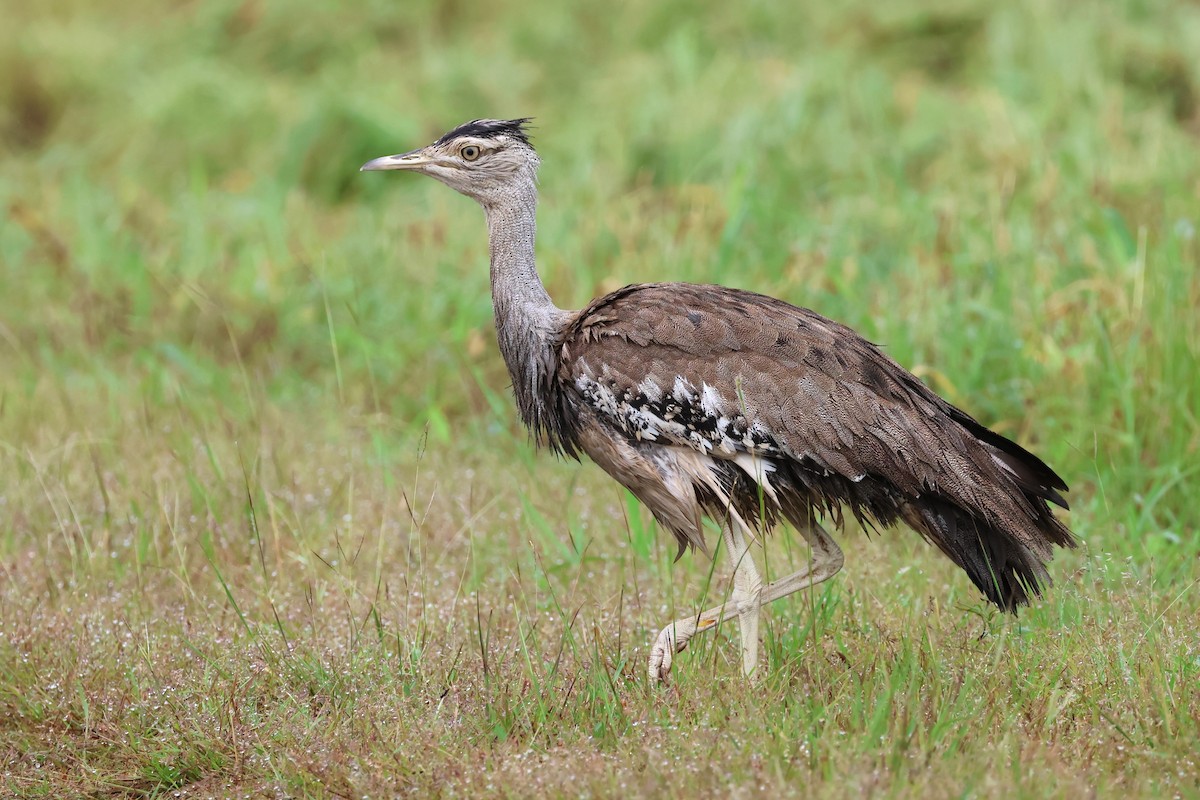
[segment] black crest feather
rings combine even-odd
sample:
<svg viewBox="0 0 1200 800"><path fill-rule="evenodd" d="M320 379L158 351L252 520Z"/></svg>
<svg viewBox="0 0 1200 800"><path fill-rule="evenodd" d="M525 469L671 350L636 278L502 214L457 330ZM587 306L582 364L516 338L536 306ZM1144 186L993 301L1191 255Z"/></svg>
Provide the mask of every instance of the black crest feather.
<svg viewBox="0 0 1200 800"><path fill-rule="evenodd" d="M448 132L438 140L436 144L443 144L461 136L469 136L479 138L497 138L501 136L506 136L517 139L526 145L530 144L528 136L528 126L532 118L518 118L509 120L477 119L463 124Z"/></svg>

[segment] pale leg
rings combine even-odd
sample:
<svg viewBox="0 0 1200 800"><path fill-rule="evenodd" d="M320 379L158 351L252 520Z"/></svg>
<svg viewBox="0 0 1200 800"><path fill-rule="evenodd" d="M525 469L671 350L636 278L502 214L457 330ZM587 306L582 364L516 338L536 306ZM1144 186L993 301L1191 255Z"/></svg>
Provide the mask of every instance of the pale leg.
<svg viewBox="0 0 1200 800"><path fill-rule="evenodd" d="M696 616L678 620L662 630L653 646L649 662L649 674L652 679L665 680L671 668L674 654L685 649L688 642L696 633L710 629L725 620L738 615L742 646L743 670L747 675L752 672L757 661L759 611L762 603L762 581L749 550L749 545L743 532L745 524L734 512L722 527L722 537L733 571L733 587L728 601L717 608Z"/></svg>
<svg viewBox="0 0 1200 800"><path fill-rule="evenodd" d="M761 581L755 568L752 580L744 577L745 585L738 586L740 566L748 562L754 567L741 532L733 533L734 525L729 525L723 533L729 552L744 554L735 563L734 590L728 602L693 617L679 620L661 631L652 651L649 666L651 679L665 681L670 670L674 653L681 652L696 633L711 629L736 615L741 625L744 674L749 675L757 664L758 611L761 606L822 582L834 576L842 567L844 559L841 549L816 521L812 520L809 525L798 529L813 551L809 564L792 574L773 582L758 593L760 602L751 604L742 602L750 596L755 586L761 587Z"/></svg>
<svg viewBox="0 0 1200 800"><path fill-rule="evenodd" d="M740 521L735 517L732 523L726 526L726 543L734 568L733 582L734 588L728 601L738 613L744 676L752 675L757 665L760 615L762 603L763 583L749 549L749 544L740 525Z"/></svg>
<svg viewBox="0 0 1200 800"><path fill-rule="evenodd" d="M764 605L792 594L800 590L814 586L834 576L842 569L844 558L842 551L838 545L816 521L812 520L809 525L798 529L811 548L811 558L808 565L795 572L771 583L765 590L762 600Z"/></svg>

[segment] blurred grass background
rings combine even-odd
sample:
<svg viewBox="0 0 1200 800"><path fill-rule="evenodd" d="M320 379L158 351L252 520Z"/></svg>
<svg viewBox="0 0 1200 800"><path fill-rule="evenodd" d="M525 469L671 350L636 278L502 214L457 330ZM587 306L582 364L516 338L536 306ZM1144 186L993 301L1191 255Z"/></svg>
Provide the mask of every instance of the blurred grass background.
<svg viewBox="0 0 1200 800"><path fill-rule="evenodd" d="M1081 789L1197 793L1197 737L1200 393L1200 147L1200 7L1188 2L901 2L689 4L506 2L90 2L0 3L0 451L0 701L4 791L27 796L269 793L298 796L455 793L550 794L804 792L954 795L1069 794ZM773 610L766 689L741 688L724 634L680 661L679 693L664 701L641 677L648 639L675 614L698 606L711 566L698 556L673 565L647 517L597 472L533 456L515 419L491 327L485 231L477 207L430 181L356 173L366 159L416 147L473 116L531 116L543 161L539 261L552 296L565 308L640 279L718 282L773 294L855 326L953 402L1043 455L1072 485L1070 522L1086 545L1052 565L1059 586L1018 625L986 611L969 585L908 532L844 536L849 569L814 599Z"/></svg>

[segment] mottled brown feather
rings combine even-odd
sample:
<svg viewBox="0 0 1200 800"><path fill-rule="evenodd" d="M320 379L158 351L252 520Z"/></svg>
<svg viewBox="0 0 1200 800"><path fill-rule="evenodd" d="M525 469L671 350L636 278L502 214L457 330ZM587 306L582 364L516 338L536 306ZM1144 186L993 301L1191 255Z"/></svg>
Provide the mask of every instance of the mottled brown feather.
<svg viewBox="0 0 1200 800"><path fill-rule="evenodd" d="M601 408L577 389L579 377L600 379L617 394L634 393L649 379L666 389L681 375L695 387L709 386L725 399L728 411L767 432L783 497L768 513L767 528L780 512L799 524L809 513L834 513L845 503L861 520L887 526L902 518L963 568L991 600L1010 610L1049 581L1044 565L1054 545L1075 546L1071 533L1051 514L1046 501L1062 504L1066 484L1041 460L943 400L874 345L850 329L813 312L766 296L722 287L671 283L628 286L593 302L570 321L562 335L554 389L560 414L551 440L571 454L578 446L643 500L684 546L704 543L696 514L652 488L669 448L701 448L687 438L640 442L611 408ZM721 473L734 501L752 512L761 498L757 488L733 467ZM711 514L721 512L699 484L692 489Z"/></svg>

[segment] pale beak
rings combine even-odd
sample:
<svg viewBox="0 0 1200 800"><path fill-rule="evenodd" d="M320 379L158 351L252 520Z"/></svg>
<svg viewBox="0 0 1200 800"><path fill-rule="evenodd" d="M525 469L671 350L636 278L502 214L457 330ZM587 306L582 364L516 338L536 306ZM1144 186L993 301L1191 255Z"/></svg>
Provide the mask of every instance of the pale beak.
<svg viewBox="0 0 1200 800"><path fill-rule="evenodd" d="M360 171L403 170L410 170L419 169L434 162L425 156L422 150L415 150L407 153L385 156L371 160L360 167Z"/></svg>

